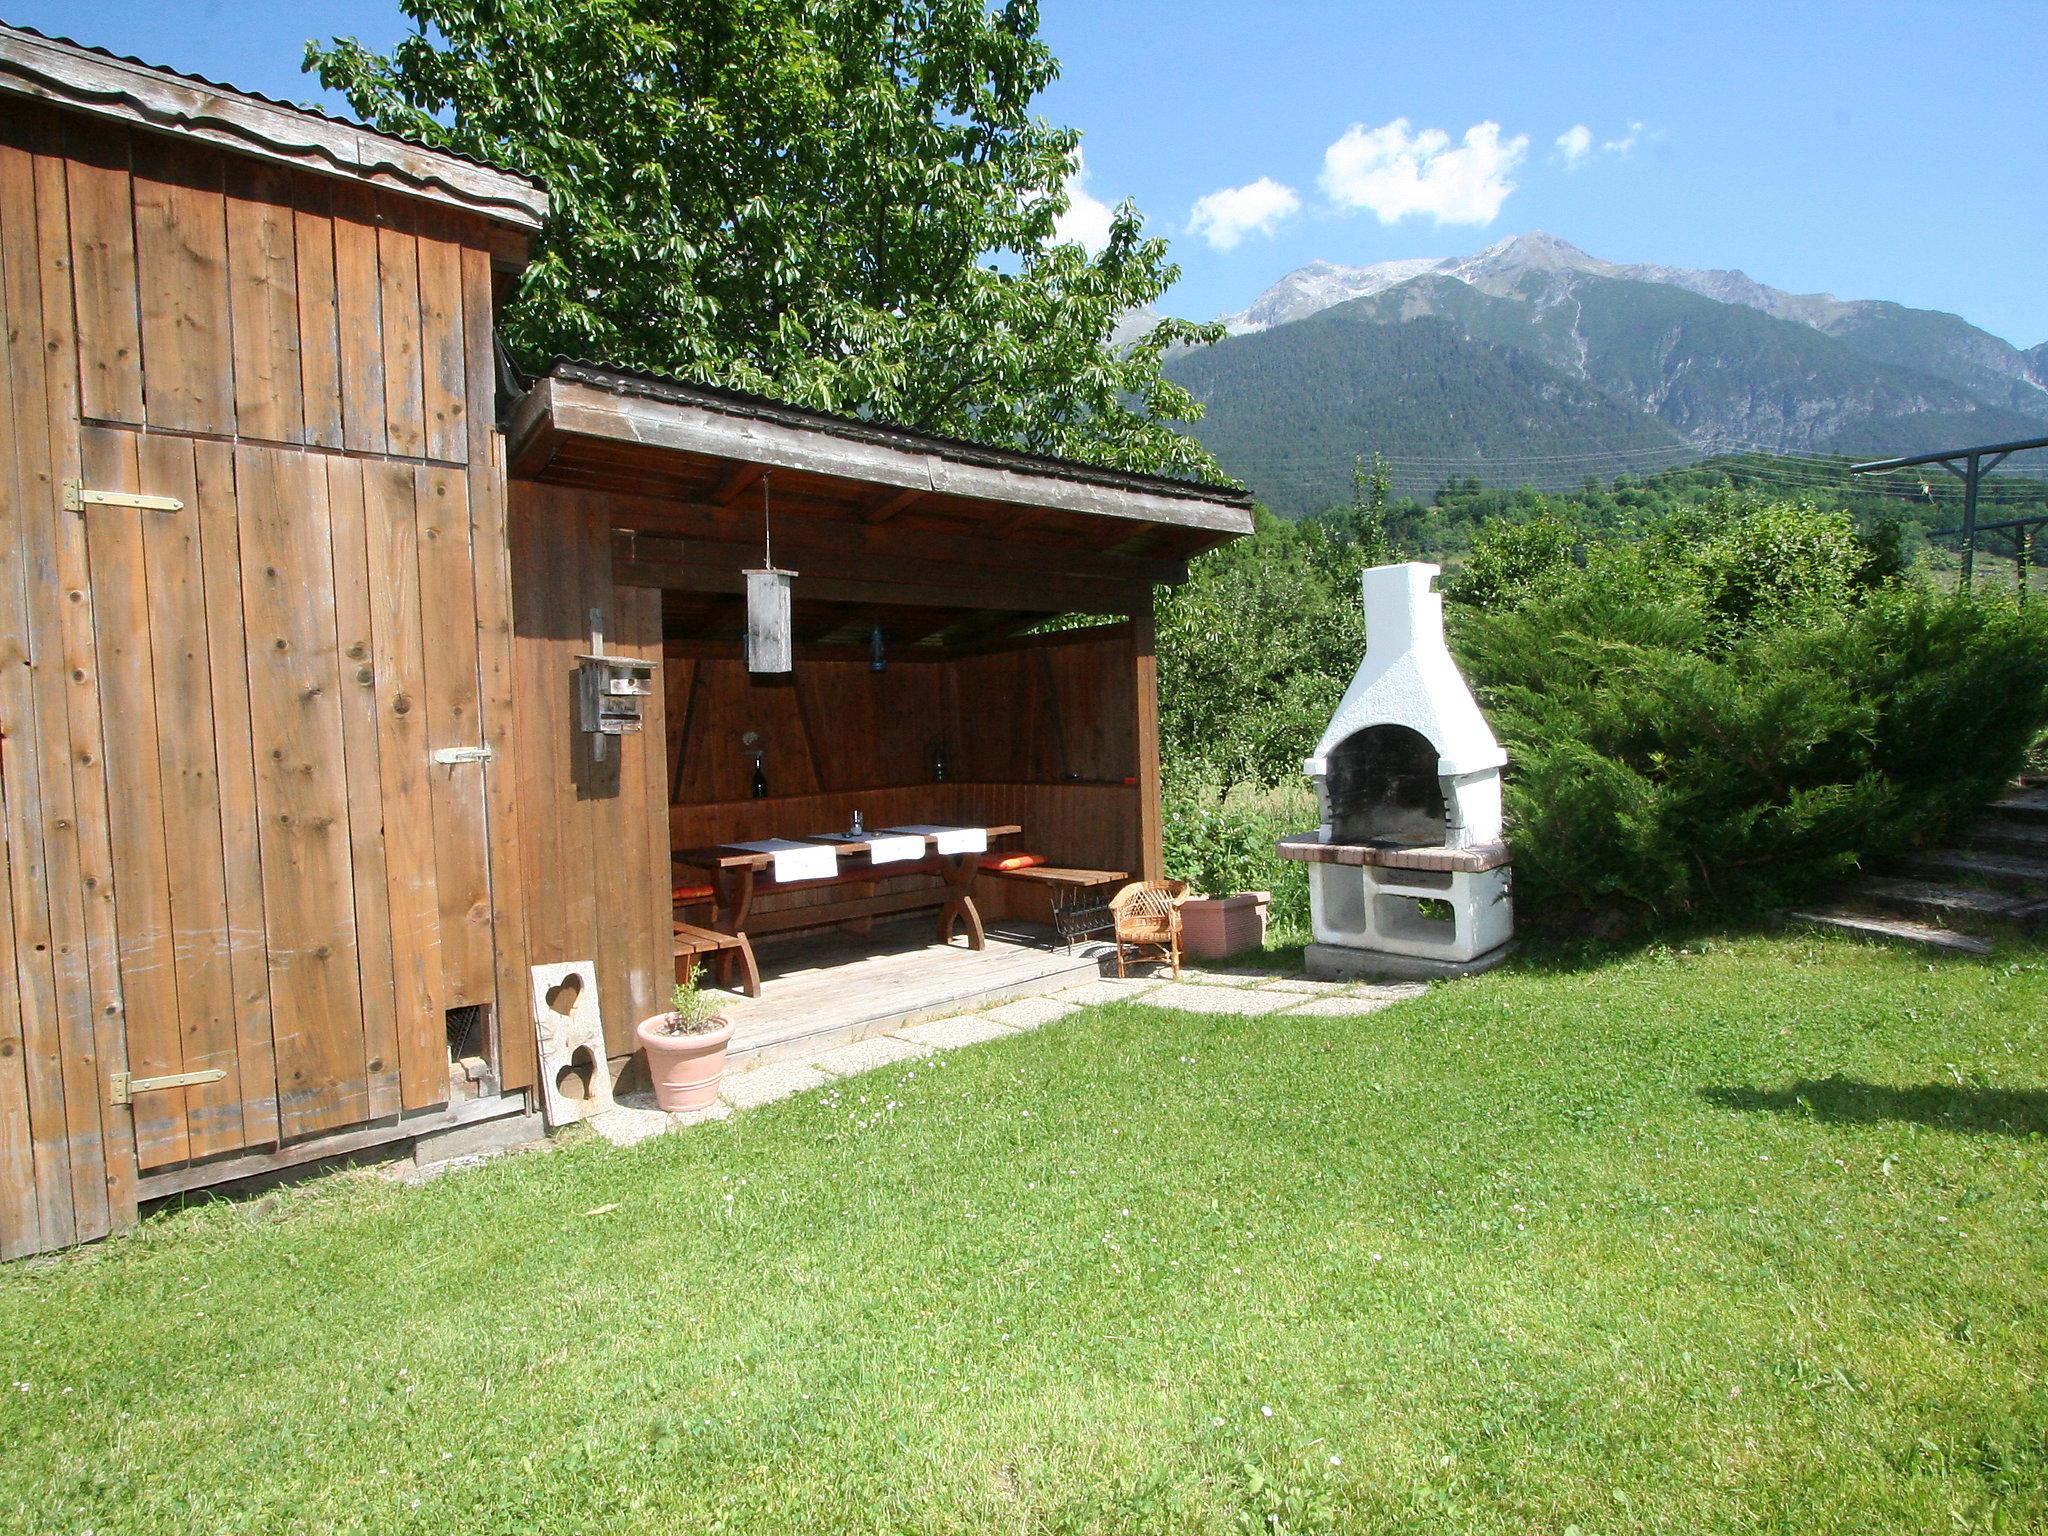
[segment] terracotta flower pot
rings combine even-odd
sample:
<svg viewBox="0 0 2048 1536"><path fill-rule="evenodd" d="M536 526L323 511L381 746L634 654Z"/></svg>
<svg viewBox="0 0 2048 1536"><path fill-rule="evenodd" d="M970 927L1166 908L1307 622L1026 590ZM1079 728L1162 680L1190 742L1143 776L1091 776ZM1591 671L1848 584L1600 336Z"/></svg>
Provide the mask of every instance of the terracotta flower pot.
<svg viewBox="0 0 2048 1536"><path fill-rule="evenodd" d="M670 1015L664 1012L641 1021L635 1032L645 1052L656 1101L664 1111L675 1112L707 1108L715 1103L733 1030L732 1022L721 1019L713 1030L697 1034L672 1034L665 1031Z"/></svg>
<svg viewBox="0 0 2048 1536"><path fill-rule="evenodd" d="M1183 950L1191 959L1221 960L1263 945L1271 892L1248 892L1224 897L1192 897L1181 904Z"/></svg>

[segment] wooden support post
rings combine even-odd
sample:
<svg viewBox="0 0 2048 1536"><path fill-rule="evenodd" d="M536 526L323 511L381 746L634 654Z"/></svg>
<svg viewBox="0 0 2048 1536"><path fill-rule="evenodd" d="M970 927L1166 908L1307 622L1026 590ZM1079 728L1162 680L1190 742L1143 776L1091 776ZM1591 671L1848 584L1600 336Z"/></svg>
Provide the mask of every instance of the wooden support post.
<svg viewBox="0 0 2048 1536"><path fill-rule="evenodd" d="M1161 779L1154 613L1149 592L1142 607L1131 612L1135 694L1136 775L1138 786L1138 855L1134 866L1140 880L1166 879L1161 824Z"/></svg>

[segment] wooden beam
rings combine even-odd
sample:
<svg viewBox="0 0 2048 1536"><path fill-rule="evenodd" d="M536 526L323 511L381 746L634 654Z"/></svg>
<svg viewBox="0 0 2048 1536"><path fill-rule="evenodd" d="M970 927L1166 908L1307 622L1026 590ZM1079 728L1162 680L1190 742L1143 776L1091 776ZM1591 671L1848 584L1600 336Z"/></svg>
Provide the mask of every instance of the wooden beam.
<svg viewBox="0 0 2048 1536"><path fill-rule="evenodd" d="M545 428L564 435L628 443L717 458L754 460L779 468L992 502L1194 529L1231 537L1251 531L1250 512L1240 492L1190 490L1182 494L1109 471L1075 465L1070 472L1023 454L961 445L788 408L743 409L736 404L688 399L689 387L646 385L642 394L560 373L536 382L511 426L514 460L523 458L526 437Z"/></svg>
<svg viewBox="0 0 2048 1536"><path fill-rule="evenodd" d="M957 569L945 577L907 577L901 570L875 569L853 560L823 567L806 562L798 567L797 595L800 600L1032 612L1045 616L1069 612L1125 612L1149 600L1149 588L1024 573ZM614 546L614 580L621 585L713 594L734 594L744 592L743 570L758 560L758 552L752 545L691 543L686 554L665 558Z"/></svg>
<svg viewBox="0 0 2048 1536"><path fill-rule="evenodd" d="M926 497L928 492L913 487L900 490L882 499L865 514L864 521L871 525L887 522Z"/></svg>
<svg viewBox="0 0 2048 1536"><path fill-rule="evenodd" d="M222 88L65 42L0 28L0 93L37 99L80 112L219 146L242 154L309 171L368 182L477 214L530 235L541 227L548 209L548 194L535 182L459 156L428 149L357 125Z"/></svg>
<svg viewBox="0 0 2048 1536"><path fill-rule="evenodd" d="M758 463L742 463L735 466L707 499L710 504L719 507L729 507L766 475L768 466Z"/></svg>
<svg viewBox="0 0 2048 1536"><path fill-rule="evenodd" d="M1175 584L1186 579L1187 561L1175 557L1113 554L1056 545L1021 545L975 535L850 524L823 517L793 514L776 517L774 539L777 551L816 562L849 560L864 570L907 562L936 562L953 566L1015 572L1020 566L1050 574L1129 585ZM717 543L753 544L760 536L759 517L746 517L711 505L643 498L613 497L607 510L614 528L636 533L641 550L658 553L701 540Z"/></svg>
<svg viewBox="0 0 2048 1536"><path fill-rule="evenodd" d="M1136 866L1140 880L1166 879L1162 832L1161 775L1157 683L1156 634L1151 594L1147 592L1143 608L1132 613L1134 676L1136 699L1136 761L1139 799L1138 854Z"/></svg>

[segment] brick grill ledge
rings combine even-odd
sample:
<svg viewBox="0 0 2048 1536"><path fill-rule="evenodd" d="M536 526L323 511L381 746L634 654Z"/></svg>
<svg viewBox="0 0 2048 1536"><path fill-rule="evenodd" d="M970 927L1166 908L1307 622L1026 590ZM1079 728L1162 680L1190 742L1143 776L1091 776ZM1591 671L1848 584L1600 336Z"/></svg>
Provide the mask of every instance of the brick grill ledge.
<svg viewBox="0 0 2048 1536"><path fill-rule="evenodd" d="M1276 846L1278 857L1291 861L1443 872L1483 872L1510 864L1511 854L1505 842L1497 841L1466 848L1430 847L1384 847L1362 844L1325 843L1311 833L1281 839Z"/></svg>

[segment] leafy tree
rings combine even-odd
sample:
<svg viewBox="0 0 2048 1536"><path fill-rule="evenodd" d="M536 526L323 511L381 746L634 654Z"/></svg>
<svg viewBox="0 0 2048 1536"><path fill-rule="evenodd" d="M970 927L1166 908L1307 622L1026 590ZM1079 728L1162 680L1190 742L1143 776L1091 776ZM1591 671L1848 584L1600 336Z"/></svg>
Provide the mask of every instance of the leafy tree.
<svg viewBox="0 0 2048 1536"><path fill-rule="evenodd" d="M401 0L417 30L384 56L347 37L308 47L307 66L371 123L531 174L549 189L553 213L502 324L509 346L530 364L563 353L766 392L801 404L1126 468L1221 479L1213 458L1167 423L1199 416L1199 405L1159 371L1169 345L1214 340L1221 328L1163 319L1127 347L1110 340L1118 318L1157 299L1179 274L1128 202L1118 209L1099 253L1053 239L1080 137L1031 114L1031 103L1058 72L1027 0L405 0Z"/></svg>

